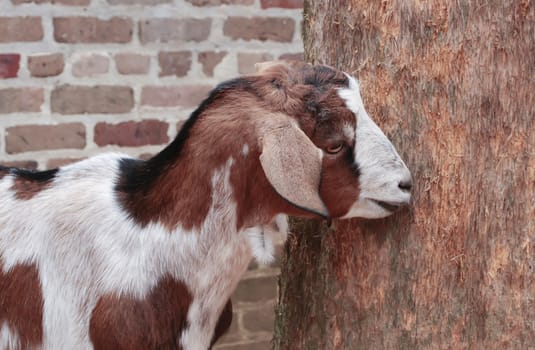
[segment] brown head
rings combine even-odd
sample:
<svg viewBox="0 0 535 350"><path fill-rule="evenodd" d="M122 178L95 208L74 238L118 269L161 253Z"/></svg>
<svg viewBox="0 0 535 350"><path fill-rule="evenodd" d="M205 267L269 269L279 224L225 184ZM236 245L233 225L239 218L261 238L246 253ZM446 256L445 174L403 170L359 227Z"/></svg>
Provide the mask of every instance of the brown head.
<svg viewBox="0 0 535 350"><path fill-rule="evenodd" d="M258 77L263 83L261 98L273 113L269 118L264 118L257 124L258 136L261 149L260 161L266 177L277 192L287 200L295 205L325 217L342 218L358 217L375 218L387 216L400 206L410 201L411 174L390 142L365 111L357 81L345 73L326 66L315 66L298 62L269 62L258 65Z"/></svg>

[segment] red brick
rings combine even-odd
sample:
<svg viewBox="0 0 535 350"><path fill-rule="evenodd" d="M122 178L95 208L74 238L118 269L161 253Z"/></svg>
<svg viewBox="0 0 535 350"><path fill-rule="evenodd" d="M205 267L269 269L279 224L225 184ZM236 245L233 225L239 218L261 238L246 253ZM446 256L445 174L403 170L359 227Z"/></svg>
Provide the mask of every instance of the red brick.
<svg viewBox="0 0 535 350"><path fill-rule="evenodd" d="M265 41L267 40L279 42L291 42L293 39L295 28L295 21L291 18L269 17L254 17L250 18L242 17L229 17L225 22L223 28L224 35L233 38L231 39L256 40Z"/></svg>
<svg viewBox="0 0 535 350"><path fill-rule="evenodd" d="M257 308L248 310L243 312L243 327L247 330L251 332L273 332L275 315L274 310L274 302L272 303L265 303L259 304Z"/></svg>
<svg viewBox="0 0 535 350"><path fill-rule="evenodd" d="M108 85L88 86L62 85L53 90L51 96L51 109L53 113L70 114L93 113L125 113L131 111L134 105L133 91L131 87L123 86L106 86Z"/></svg>
<svg viewBox="0 0 535 350"><path fill-rule="evenodd" d="M63 54L59 53L54 54L50 54L36 55L28 57L28 68L32 77L45 77L56 76L62 73L64 68L64 59Z"/></svg>
<svg viewBox="0 0 535 350"><path fill-rule="evenodd" d="M230 5L250 5L254 4L254 0L185 0L195 6L211 6Z"/></svg>
<svg viewBox="0 0 535 350"><path fill-rule="evenodd" d="M286 53L279 56L280 61L281 60L298 61L304 61L304 53Z"/></svg>
<svg viewBox="0 0 535 350"><path fill-rule="evenodd" d="M54 4L58 4L72 6L85 6L90 4L91 0L12 0L13 4L17 5L22 4L29 3L42 4L47 3Z"/></svg>
<svg viewBox="0 0 535 350"><path fill-rule="evenodd" d="M272 300L276 300L277 296L277 276L268 276L266 277L262 277L245 279L240 281L232 297L233 302L237 305L240 303L253 303L266 302Z"/></svg>
<svg viewBox="0 0 535 350"><path fill-rule="evenodd" d="M115 56L116 67L118 72L125 75L142 74L148 74L150 67L150 56L138 54L122 53Z"/></svg>
<svg viewBox="0 0 535 350"><path fill-rule="evenodd" d="M157 120L145 120L140 122L129 121L116 124L111 124L102 122L97 124L94 131L94 142L99 146L112 145L136 147L146 145L156 145L168 143L169 139L167 133L169 125L167 123Z"/></svg>
<svg viewBox="0 0 535 350"><path fill-rule="evenodd" d="M160 69L159 76L169 76L173 75L179 77L186 76L191 67L192 59L192 53L189 51L175 51L171 52L161 52L158 54L158 58Z"/></svg>
<svg viewBox="0 0 535 350"><path fill-rule="evenodd" d="M211 24L211 18L202 19L186 18L182 19L170 18L152 18L140 22L139 34L141 43L159 42L163 43L174 42L182 42L193 41L198 42L206 40L210 34Z"/></svg>
<svg viewBox="0 0 535 350"><path fill-rule="evenodd" d="M141 97L141 104L150 107L180 107L187 108L196 107L201 101L207 97L210 90L211 90L211 86L205 85L195 85L193 86L189 85L187 86L146 86L142 88Z"/></svg>
<svg viewBox="0 0 535 350"><path fill-rule="evenodd" d="M72 72L73 76L78 77L84 77L98 75L107 73L109 69L109 59L107 55L101 54L92 54L84 54L78 57L72 66Z"/></svg>
<svg viewBox="0 0 535 350"><path fill-rule="evenodd" d="M303 8L303 0L261 0L261 5L262 9L272 8L273 7L291 9L296 9Z"/></svg>
<svg viewBox="0 0 535 350"><path fill-rule="evenodd" d="M204 52L200 52L198 56L198 60L202 65L204 74L207 76L212 77L214 73L214 69L223 59L227 55L226 51L217 52L213 51L206 51Z"/></svg>
<svg viewBox="0 0 535 350"><path fill-rule="evenodd" d="M85 127L80 123L67 123L69 124L51 125L28 125L11 127L6 129L6 151L11 154L24 152L41 150L62 149L67 148L82 149L86 146L85 135Z"/></svg>
<svg viewBox="0 0 535 350"><path fill-rule="evenodd" d="M160 4L172 3L172 0L107 0L107 2L111 5L135 5L152 6Z"/></svg>
<svg viewBox="0 0 535 350"><path fill-rule="evenodd" d="M17 168L34 170L37 169L38 164L37 162L32 160L28 160L28 161L23 160L21 161L6 161L8 162L2 161L1 160L0 165L8 167L13 167Z"/></svg>
<svg viewBox="0 0 535 350"><path fill-rule="evenodd" d="M54 37L57 42L64 43L126 43L130 42L132 38L133 24L132 20L128 18L114 17L108 20L103 20L92 17L58 17L53 19L54 31Z"/></svg>
<svg viewBox="0 0 535 350"><path fill-rule="evenodd" d="M24 87L20 88L8 88L0 89L0 113L30 112L40 112L44 99L44 92L42 88L35 88Z"/></svg>
<svg viewBox="0 0 535 350"><path fill-rule="evenodd" d="M59 167L74 163L84 159L85 158L57 158L53 159L49 159L47 162L47 166L46 164L47 169L52 169L59 168Z"/></svg>
<svg viewBox="0 0 535 350"><path fill-rule="evenodd" d="M255 72L255 66L254 68L255 63L269 61L273 60L273 56L268 53L238 53L238 70L240 74L250 74Z"/></svg>
<svg viewBox="0 0 535 350"><path fill-rule="evenodd" d="M20 54L0 54L0 78L12 78L17 77L20 64Z"/></svg>
<svg viewBox="0 0 535 350"><path fill-rule="evenodd" d="M44 35L40 17L0 17L0 43L11 42L30 42L41 41Z"/></svg>

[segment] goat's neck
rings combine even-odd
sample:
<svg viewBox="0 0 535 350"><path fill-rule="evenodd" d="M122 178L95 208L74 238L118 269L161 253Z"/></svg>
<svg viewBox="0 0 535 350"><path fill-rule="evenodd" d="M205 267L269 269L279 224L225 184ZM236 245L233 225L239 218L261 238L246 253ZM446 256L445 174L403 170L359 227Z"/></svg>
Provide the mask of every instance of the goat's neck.
<svg viewBox="0 0 535 350"><path fill-rule="evenodd" d="M220 203L226 206L225 210L235 216L235 230L266 223L272 219L279 212L291 212L293 208L277 195L265 177L258 160L259 152L254 135L246 128L233 127L227 131L225 125L216 127L205 122L199 121L191 129L179 152L171 153L169 149L173 144L156 157L160 165L153 178L145 187L127 196L126 203L134 213L134 217L143 224L157 221L172 230L180 226L188 230L201 227L207 219L210 208L214 205L215 193L224 182L228 180L228 203ZM156 161L150 161L145 164L146 167L155 167ZM170 157L165 162L165 166L161 166L164 156ZM223 175L228 177L222 179Z"/></svg>

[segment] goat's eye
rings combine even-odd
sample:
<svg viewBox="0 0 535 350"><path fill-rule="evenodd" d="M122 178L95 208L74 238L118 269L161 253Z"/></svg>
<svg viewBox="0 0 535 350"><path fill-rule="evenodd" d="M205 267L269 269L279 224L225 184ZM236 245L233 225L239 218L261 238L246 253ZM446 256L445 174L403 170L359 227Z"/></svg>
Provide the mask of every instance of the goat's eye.
<svg viewBox="0 0 535 350"><path fill-rule="evenodd" d="M338 153L344 148L344 144L342 143L338 143L336 144L331 146L327 146L325 150L326 152L330 154L334 154Z"/></svg>

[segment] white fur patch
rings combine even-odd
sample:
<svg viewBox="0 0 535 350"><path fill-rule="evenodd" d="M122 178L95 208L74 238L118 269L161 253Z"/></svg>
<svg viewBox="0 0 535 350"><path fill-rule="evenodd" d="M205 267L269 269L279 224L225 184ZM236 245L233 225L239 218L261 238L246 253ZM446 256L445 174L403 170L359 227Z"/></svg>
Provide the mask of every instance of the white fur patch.
<svg viewBox="0 0 535 350"><path fill-rule="evenodd" d="M359 180L360 186L360 196L343 218L359 217L372 218L378 218L390 215L392 213L380 205L374 200L388 202L394 204L402 204L410 202L410 193L399 188L400 182L410 181L411 175L408 169L389 140L369 116L364 107L358 83L354 78L346 74L349 81L349 87L338 91L339 96L345 101L346 105L356 116L356 124L355 135L356 139L354 152L355 156L355 161L359 168L360 174Z"/></svg>
<svg viewBox="0 0 535 350"><path fill-rule="evenodd" d="M188 267L190 274L186 280L193 293L194 299L188 313L189 328L182 334L181 343L184 349L204 349L208 348L216 323L221 312L251 260L251 251L244 233L236 233L232 228L236 227L236 204L233 200L230 179L231 168L234 162L231 158L222 169L215 172L212 179L212 204L204 224L199 234L200 251L194 261L194 265Z"/></svg>
<svg viewBox="0 0 535 350"><path fill-rule="evenodd" d="M17 332L11 329L5 321L0 328L0 349L13 350L18 350L22 348L19 337Z"/></svg>
<svg viewBox="0 0 535 350"><path fill-rule="evenodd" d="M355 129L352 125L346 124L345 126L344 124L343 131L345 137L349 140L354 140L355 136Z"/></svg>
<svg viewBox="0 0 535 350"><path fill-rule="evenodd" d="M276 239L276 235L280 235L285 242L288 232L288 227L287 216L283 214L280 214L275 216L275 217L271 223L266 225L261 225L246 229L244 233L248 236L253 256L260 265L268 265L273 263L275 250L274 241Z"/></svg>
<svg viewBox="0 0 535 350"><path fill-rule="evenodd" d="M242 151L241 152L243 156L247 156L249 153L249 146L248 144L244 144L242 148Z"/></svg>

